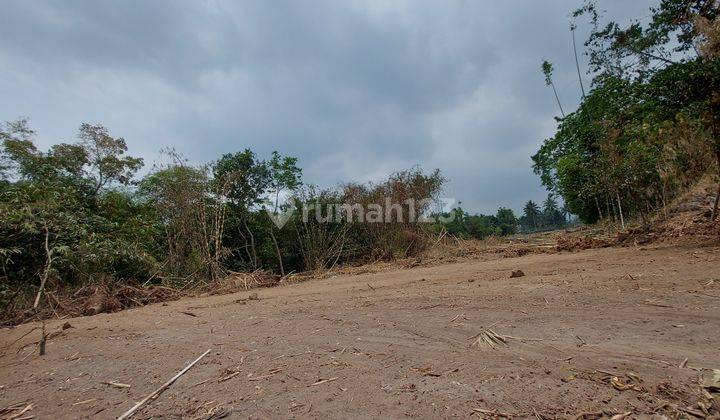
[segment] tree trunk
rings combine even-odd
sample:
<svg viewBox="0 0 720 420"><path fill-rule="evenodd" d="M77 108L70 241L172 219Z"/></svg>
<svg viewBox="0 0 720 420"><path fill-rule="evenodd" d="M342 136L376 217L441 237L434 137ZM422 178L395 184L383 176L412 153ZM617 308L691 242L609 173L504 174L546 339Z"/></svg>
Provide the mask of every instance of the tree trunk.
<svg viewBox="0 0 720 420"><path fill-rule="evenodd" d="M52 251L49 246L49 231L47 227L45 227L45 241L46 261L46 265L43 271L43 275L42 277L40 286L34 302L33 308L37 308L39 304L41 296L44 290L46 282L48 278L52 262Z"/></svg>
<svg viewBox="0 0 720 420"><path fill-rule="evenodd" d="M715 221L716 218L718 214L718 210L720 202L720 180L717 191L711 216L711 221Z"/></svg>
<svg viewBox="0 0 720 420"><path fill-rule="evenodd" d="M219 266L222 255L222 240L224 235L224 231L226 215L227 208L225 203L222 203L216 211L215 224L214 247L215 245L214 253L214 257L215 263Z"/></svg>
<svg viewBox="0 0 720 420"><path fill-rule="evenodd" d="M716 154L718 169L718 174L719 178L718 183L718 187L713 208L711 216L711 221L715 221L718 214L718 210L720 202L720 145L716 149Z"/></svg>
<svg viewBox="0 0 720 420"><path fill-rule="evenodd" d="M625 229L625 226L623 213L619 193L616 193L616 195L618 206L619 214L622 228Z"/></svg>
<svg viewBox="0 0 720 420"><path fill-rule="evenodd" d="M561 114L563 118L565 118L565 114L563 109L558 95L555 87L554 83L551 83L551 86L553 90L556 100L560 109Z"/></svg>
<svg viewBox="0 0 720 420"><path fill-rule="evenodd" d="M285 277L284 265L283 267L282 257L278 243L273 231L274 229L271 225L270 234L272 239L274 243L278 260L281 276Z"/></svg>
<svg viewBox="0 0 720 420"><path fill-rule="evenodd" d="M249 228L247 224L247 221L245 216L242 217L244 227L248 233L250 238L251 258L253 266L253 269L257 269L258 261L258 259L255 245L254 236L252 232Z"/></svg>
<svg viewBox="0 0 720 420"><path fill-rule="evenodd" d="M581 88L582 98L585 99L585 93L583 81L580 69L577 51L576 45L575 34L574 29L575 31L574 23L572 29L571 27L573 46L574 55L576 66L579 82Z"/></svg>
<svg viewBox="0 0 720 420"><path fill-rule="evenodd" d="M606 195L606 205L607 217L609 221L612 217L612 220L615 221L615 217L614 206L614 204L611 209L610 200L607 194Z"/></svg>
<svg viewBox="0 0 720 420"><path fill-rule="evenodd" d="M649 222L647 218L646 217L646 212L647 210L647 215L651 215L651 211L648 204L646 203L646 211L641 210L639 210L642 226L643 230L645 231L649 230Z"/></svg>
<svg viewBox="0 0 720 420"><path fill-rule="evenodd" d="M601 208L598 201L597 197L595 197L595 202L599 215L600 220L604 219L603 218L603 214L601 210Z"/></svg>

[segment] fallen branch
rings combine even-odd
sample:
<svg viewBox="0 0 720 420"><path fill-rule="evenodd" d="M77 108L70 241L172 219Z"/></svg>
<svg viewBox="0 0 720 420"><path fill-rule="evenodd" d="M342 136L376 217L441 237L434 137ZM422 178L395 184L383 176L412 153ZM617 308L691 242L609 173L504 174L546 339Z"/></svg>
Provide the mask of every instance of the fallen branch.
<svg viewBox="0 0 720 420"><path fill-rule="evenodd" d="M251 381L258 381L270 378L282 370L283 369L272 369L269 374L255 377L249 376L248 375L248 380Z"/></svg>
<svg viewBox="0 0 720 420"><path fill-rule="evenodd" d="M326 379L324 380L320 380L312 384L311 385L311 386L315 386L330 382L334 381L340 378L336 377L333 377L333 378Z"/></svg>
<svg viewBox="0 0 720 420"><path fill-rule="evenodd" d="M88 404L94 402L98 400L94 398L93 399L89 399L73 403L73 406Z"/></svg>
<svg viewBox="0 0 720 420"><path fill-rule="evenodd" d="M169 380L156 390L147 396L126 412L119 416L117 420L122 420L130 418L137 410L147 403L151 399L155 398L175 382L178 378L184 374L211 351L211 349L209 349L184 368Z"/></svg>
<svg viewBox="0 0 720 420"><path fill-rule="evenodd" d="M240 374L241 373L239 370L228 375L223 377L218 380L218 383L226 381Z"/></svg>
<svg viewBox="0 0 720 420"><path fill-rule="evenodd" d="M131 385L123 383L121 383L113 381L104 381L101 383L118 388L129 388L132 386Z"/></svg>
<svg viewBox="0 0 720 420"><path fill-rule="evenodd" d="M647 305L664 308L671 308L673 307L662 302L650 300L651 299L648 299L640 303Z"/></svg>
<svg viewBox="0 0 720 420"><path fill-rule="evenodd" d="M23 408L23 404L12 405L8 407L0 409L0 414L5 415L9 415L6 417L2 417L9 420L18 419L22 416L27 412L33 409L33 404L31 403ZM20 411L13 414L9 414L14 411ZM28 416L27 418L32 418L35 416Z"/></svg>
<svg viewBox="0 0 720 420"><path fill-rule="evenodd" d="M10 347L31 333L35 330L41 328L39 327L34 327L19 337L8 344L3 346L1 349L6 349ZM21 349L25 347L24 345Z"/></svg>
<svg viewBox="0 0 720 420"><path fill-rule="evenodd" d="M574 417L574 420L579 420L584 419L587 417L595 418L596 417L600 417L605 415L605 413L601 411L602 412L584 412L579 414Z"/></svg>
<svg viewBox="0 0 720 420"><path fill-rule="evenodd" d="M472 410L474 413L478 413L488 415L499 417L509 418L512 416L511 415L507 413L499 412L496 410L491 410L479 408L474 408Z"/></svg>

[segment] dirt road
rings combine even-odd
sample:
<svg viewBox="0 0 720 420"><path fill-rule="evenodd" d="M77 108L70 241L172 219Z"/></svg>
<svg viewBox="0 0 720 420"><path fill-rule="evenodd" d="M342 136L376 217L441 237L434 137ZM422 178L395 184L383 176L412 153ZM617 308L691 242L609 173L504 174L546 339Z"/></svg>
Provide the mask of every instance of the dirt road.
<svg viewBox="0 0 720 420"><path fill-rule="evenodd" d="M602 249L551 255L537 255L333 278L256 291L259 300L246 300L250 293L183 300L116 313L49 322L47 332L63 331L48 340L46 356L37 356L38 330L13 343L37 324L30 324L0 331L0 408L13 404L33 406L24 414L44 418L115 418L209 348L212 352L135 417L161 417L303 418L458 417L503 413L519 417L573 417L581 413L663 413L676 417L685 409L698 411L700 368L720 368L720 249L716 247L652 247ZM493 348L472 345L472 337L488 327L508 341ZM523 270L524 277L509 278L512 270ZM67 320L72 328L61 330Z"/></svg>

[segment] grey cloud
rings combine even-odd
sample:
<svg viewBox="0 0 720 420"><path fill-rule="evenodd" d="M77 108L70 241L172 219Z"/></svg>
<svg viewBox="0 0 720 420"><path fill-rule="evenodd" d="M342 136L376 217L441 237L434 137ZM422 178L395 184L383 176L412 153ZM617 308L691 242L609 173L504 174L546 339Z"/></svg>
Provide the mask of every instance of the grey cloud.
<svg viewBox="0 0 720 420"><path fill-rule="evenodd" d="M7 120L26 114L39 132L41 144L71 140L81 121L100 122L128 140L131 149L152 162L161 146L174 146L197 162L213 160L223 153L249 147L266 156L273 150L298 156L308 182L327 186L354 180L375 180L415 164L440 169L451 179L446 191L473 211L492 212L501 204L519 210L526 199L541 200L545 193L531 170L530 156L553 131L556 106L538 71L541 58L551 59L557 67L556 81L566 108L572 109L579 97L568 29L568 12L579 3L558 0L545 2L413 1L217 1L35 1L11 0L3 3L0 25L0 119ZM609 13L615 16L638 15L647 8L647 2L625 2L607 1Z"/></svg>

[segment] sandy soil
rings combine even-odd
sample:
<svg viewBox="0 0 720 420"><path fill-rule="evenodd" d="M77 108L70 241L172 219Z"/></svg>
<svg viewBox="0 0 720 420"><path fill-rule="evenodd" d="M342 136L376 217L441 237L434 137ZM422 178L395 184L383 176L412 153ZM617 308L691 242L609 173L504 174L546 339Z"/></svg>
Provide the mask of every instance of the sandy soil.
<svg viewBox="0 0 720 420"><path fill-rule="evenodd" d="M461 263L318 280L256 291L259 300L247 300L251 293L181 300L116 313L48 322L47 355L37 356L38 329L19 339L38 324L28 324L0 331L0 406L33 404L23 415L41 418L115 418L209 348L212 352L135 417L234 418L444 417L501 414L538 418L611 415L617 413L683 415L683 408L698 412L703 393L698 381L702 368L720 368L720 247L666 247L616 248ZM471 337L488 328L507 339L507 345L473 346ZM525 277L510 278L511 270L523 270ZM106 384L106 380L131 386L125 388ZM72 328L61 329L66 320Z"/></svg>

